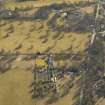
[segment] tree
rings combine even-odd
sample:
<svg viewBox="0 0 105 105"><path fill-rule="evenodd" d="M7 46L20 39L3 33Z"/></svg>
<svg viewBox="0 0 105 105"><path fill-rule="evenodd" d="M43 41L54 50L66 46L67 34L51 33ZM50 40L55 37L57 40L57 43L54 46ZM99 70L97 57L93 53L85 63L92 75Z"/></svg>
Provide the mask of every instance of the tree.
<svg viewBox="0 0 105 105"><path fill-rule="evenodd" d="M103 42L98 39L96 40L95 41L93 45L92 45L88 51L87 55L85 59L82 63L81 68L81 81L79 85L80 85L79 96L77 99L77 101L75 105L95 105L96 99L95 100L94 90L94 86L96 83L101 77L104 71L104 49ZM101 75L100 73L101 71Z"/></svg>

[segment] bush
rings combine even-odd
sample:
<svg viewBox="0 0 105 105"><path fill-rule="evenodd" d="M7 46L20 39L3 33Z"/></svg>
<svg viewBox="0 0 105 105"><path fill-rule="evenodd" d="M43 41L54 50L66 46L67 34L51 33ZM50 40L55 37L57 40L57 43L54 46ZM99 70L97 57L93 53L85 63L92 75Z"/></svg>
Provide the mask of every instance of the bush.
<svg viewBox="0 0 105 105"><path fill-rule="evenodd" d="M1 19L5 19L14 18L18 16L17 12L6 10L2 10L4 11L0 11L0 17Z"/></svg>

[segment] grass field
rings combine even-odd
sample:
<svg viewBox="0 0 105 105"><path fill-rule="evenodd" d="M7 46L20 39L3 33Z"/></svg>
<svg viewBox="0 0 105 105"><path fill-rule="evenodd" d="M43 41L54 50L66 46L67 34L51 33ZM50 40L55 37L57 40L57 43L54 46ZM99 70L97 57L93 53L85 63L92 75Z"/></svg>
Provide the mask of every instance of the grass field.
<svg viewBox="0 0 105 105"><path fill-rule="evenodd" d="M38 100L36 101L31 99L32 94L30 93L31 89L30 85L32 81L33 78L31 77L33 77L31 72L30 71L26 71L18 69L14 70L11 70L7 72L4 74L0 75L0 104L3 105L24 105L22 104L27 105L44 105L46 99L42 100ZM57 102L51 105L63 105L67 104L68 105L72 105L72 101L73 95L75 91L75 89L74 89L69 92L71 93L67 95Z"/></svg>
<svg viewBox="0 0 105 105"><path fill-rule="evenodd" d="M61 33L61 35L60 36L58 32L58 36L58 37L65 36L61 39L57 39L53 40L53 38L57 33L50 30L48 28L46 25L46 22L27 21L22 21L24 22L18 21L5 21L6 25L2 26L1 29L0 44L0 48L4 48L7 51L13 51L17 45L21 43L22 44L22 48L20 48L20 51L25 52L38 52L36 51L44 52L46 49L51 48L51 52L57 52L64 51L69 48L72 47L73 47L72 50L74 50L76 52L80 51L81 53L85 48L85 46L89 40L87 37L89 36L89 33L72 33L74 32L68 33ZM5 30L12 26L14 28L14 32L12 33L10 33L9 37L5 38L6 39L2 38L3 36L4 35L8 33L9 32ZM34 27L37 28L32 32L29 31ZM39 32L38 28L40 28L43 24L43 27ZM46 39L46 42L44 43L41 42ZM31 46L33 47L32 49L30 48ZM45 35L46 37L45 39L44 37ZM39 38L41 38L42 36L42 39ZM8 40L8 44L7 42Z"/></svg>
<svg viewBox="0 0 105 105"><path fill-rule="evenodd" d="M33 7L39 7L44 5L49 5L53 3L62 3L63 1L65 1L65 2L71 2L72 3L81 1L81 0L62 0L62 1L61 0L38 0L38 1L28 1L28 2L26 1L26 2L21 2L21 3L14 3L14 0L9 0L5 3L5 7L9 9L14 9L16 7L20 8L23 7L24 9L25 7L30 6L30 7L33 6ZM82 0L83 1L83 0ZM12 2L11 2L12 1Z"/></svg>
<svg viewBox="0 0 105 105"><path fill-rule="evenodd" d="M4 49L5 51L9 51L14 52L18 45L22 45L21 46L18 50L20 52L24 53L28 53L32 52L34 53L39 51L42 52L53 52L57 53L64 52L84 53L84 51L88 44L90 40L90 32L80 32L82 33L76 32L58 32L51 30L47 24L50 19L53 15L51 13L47 20L42 21L34 20L29 21L25 20L21 21L22 20L1 20L0 23L0 49ZM25 70L17 68L18 69L12 69L2 74L0 74L0 105L45 105L45 100L46 102L47 98L39 100L37 100L37 102L31 98L32 94L30 93L31 89L30 84L32 83L33 77L32 71L30 70L25 71ZM57 3L61 3L61 0L44 0L38 0L40 1L32 2L24 2L20 3L8 2L5 3L5 8L13 10L17 7L20 8L26 8L27 6L32 7L39 7L45 5L49 5L56 2ZM70 90L69 94L64 97L60 99L55 103L51 104L54 105L72 105L74 100L73 101L73 96L77 88L72 88L74 89ZM81 11L89 13L93 12L93 9L90 7L86 7L81 9ZM77 2L81 0L79 0L64 0L67 2ZM33 9L28 12L28 16L32 14L34 9ZM63 24L58 21L58 25L62 25ZM104 100L102 104L99 105L104 105ZM8 37L5 36L10 36Z"/></svg>

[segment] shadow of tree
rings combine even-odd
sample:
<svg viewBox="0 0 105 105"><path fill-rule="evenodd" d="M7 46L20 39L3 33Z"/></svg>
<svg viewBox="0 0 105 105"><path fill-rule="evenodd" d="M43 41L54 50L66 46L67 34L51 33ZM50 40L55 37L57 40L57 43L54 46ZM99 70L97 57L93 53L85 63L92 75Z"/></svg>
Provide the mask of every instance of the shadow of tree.
<svg viewBox="0 0 105 105"><path fill-rule="evenodd" d="M60 14L56 14L49 20L47 24L49 25L47 26L51 26L50 27L53 31L64 32L75 32L79 33L84 32L88 32L90 29L90 25L94 24L93 23L93 15L91 14L84 14L80 12L76 13L78 14L72 13L68 13L68 17L66 18L62 18ZM61 26L60 27L57 23L58 18L59 19L63 19L61 20L65 23Z"/></svg>
<svg viewBox="0 0 105 105"><path fill-rule="evenodd" d="M55 93L53 93L53 94L45 103L45 105L47 105L55 103L59 100L59 94Z"/></svg>
<svg viewBox="0 0 105 105"><path fill-rule="evenodd" d="M55 33L52 37L53 40L55 40L59 38L60 34L60 32L55 32Z"/></svg>
<svg viewBox="0 0 105 105"><path fill-rule="evenodd" d="M4 51L2 52L4 53L0 53L0 73L4 73L9 70L10 70L11 66L11 64L16 58L16 56L11 56L13 57L9 56L2 56L2 54L6 55L4 54L8 54L8 52L4 52Z"/></svg>

